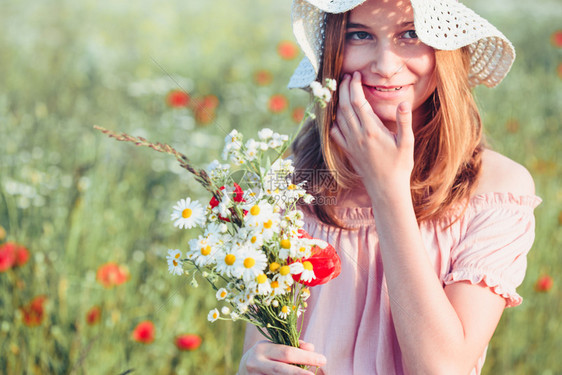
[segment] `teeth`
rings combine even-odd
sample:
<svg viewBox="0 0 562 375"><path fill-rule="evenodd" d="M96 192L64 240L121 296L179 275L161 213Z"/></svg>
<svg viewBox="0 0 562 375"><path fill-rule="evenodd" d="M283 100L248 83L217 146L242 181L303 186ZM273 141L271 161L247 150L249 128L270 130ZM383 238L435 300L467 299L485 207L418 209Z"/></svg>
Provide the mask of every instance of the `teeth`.
<svg viewBox="0 0 562 375"><path fill-rule="evenodd" d="M374 87L376 91L387 92L393 91L397 91L401 89L403 87L398 87L394 88L386 89L378 87Z"/></svg>

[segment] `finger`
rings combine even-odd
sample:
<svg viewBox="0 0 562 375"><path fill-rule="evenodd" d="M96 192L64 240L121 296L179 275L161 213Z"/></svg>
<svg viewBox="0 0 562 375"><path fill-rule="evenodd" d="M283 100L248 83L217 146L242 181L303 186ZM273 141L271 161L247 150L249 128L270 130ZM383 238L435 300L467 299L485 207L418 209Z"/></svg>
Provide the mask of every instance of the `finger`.
<svg viewBox="0 0 562 375"><path fill-rule="evenodd" d="M310 366L322 366L326 364L326 358L322 354L284 345L276 345L271 348L266 355L269 359L285 363L289 363L300 364Z"/></svg>
<svg viewBox="0 0 562 375"><path fill-rule="evenodd" d="M338 122L334 122L331 129L330 130L330 134L336 143L341 147L345 149L347 149L347 142L339 127Z"/></svg>
<svg viewBox="0 0 562 375"><path fill-rule="evenodd" d="M401 102L398 106L396 112L397 134L397 144L400 148L400 146L410 146L413 142L412 117L411 105L407 102Z"/></svg>
<svg viewBox="0 0 562 375"><path fill-rule="evenodd" d="M310 351L314 351L314 345L311 343L306 342L302 340L299 340L299 348L305 350Z"/></svg>
<svg viewBox="0 0 562 375"><path fill-rule="evenodd" d="M353 77L350 83L350 95L352 104L356 114L358 115L359 121L364 130L378 129L386 132L386 129L378 117L374 112L370 104L366 99L361 79L361 74L358 72L354 72Z"/></svg>
<svg viewBox="0 0 562 375"><path fill-rule="evenodd" d="M350 92L351 75L345 74L340 84L338 107L336 114L336 120L339 125L341 133L345 136L351 135L352 133L356 133L360 126L357 116L351 103Z"/></svg>

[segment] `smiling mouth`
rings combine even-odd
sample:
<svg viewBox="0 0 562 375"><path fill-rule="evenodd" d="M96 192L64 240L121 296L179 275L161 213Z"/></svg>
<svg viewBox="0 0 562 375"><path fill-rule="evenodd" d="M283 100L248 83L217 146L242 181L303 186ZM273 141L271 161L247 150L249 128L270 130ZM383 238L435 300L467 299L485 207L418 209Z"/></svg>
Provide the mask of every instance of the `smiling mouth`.
<svg viewBox="0 0 562 375"><path fill-rule="evenodd" d="M373 86L374 90L382 92L387 92L398 91L402 89L403 87L404 86L394 87L389 87Z"/></svg>

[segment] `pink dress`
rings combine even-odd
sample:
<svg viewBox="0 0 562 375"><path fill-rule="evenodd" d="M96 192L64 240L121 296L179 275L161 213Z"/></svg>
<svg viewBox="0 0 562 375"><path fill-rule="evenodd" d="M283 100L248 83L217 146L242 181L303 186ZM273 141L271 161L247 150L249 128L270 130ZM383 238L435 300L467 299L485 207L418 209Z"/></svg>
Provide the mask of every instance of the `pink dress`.
<svg viewBox="0 0 562 375"><path fill-rule="evenodd" d="M330 375L375 374L383 375L404 374L401 353L393 325L379 245L371 207L347 207L337 206L336 212L346 225L358 230L344 230L323 224L312 215L305 215L305 228L311 236L326 240L336 248L342 261L342 270L340 276L324 285L313 287L304 318L303 340L313 343L316 351L325 355L329 361L318 374ZM464 215L449 228L442 229L452 221L446 218L442 223L430 222L422 224L421 231L426 251L443 286L459 281L467 280L474 284L482 281L490 287L493 292L505 298L508 306L517 306L522 300L515 290L523 281L526 268L526 256L533 242L535 221L533 211L541 201L537 196L515 196L509 193L487 193L472 197ZM479 374L485 359L485 350L470 375Z"/></svg>

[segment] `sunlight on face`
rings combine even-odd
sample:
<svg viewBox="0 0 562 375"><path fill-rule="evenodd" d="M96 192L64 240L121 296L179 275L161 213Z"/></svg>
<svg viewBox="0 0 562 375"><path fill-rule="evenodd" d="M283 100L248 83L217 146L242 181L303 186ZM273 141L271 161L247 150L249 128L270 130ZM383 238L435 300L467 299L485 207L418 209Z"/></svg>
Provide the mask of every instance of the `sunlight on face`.
<svg viewBox="0 0 562 375"><path fill-rule="evenodd" d="M419 124L420 107L435 89L435 54L433 49L419 41L415 32L412 7L409 1L397 0L369 0L351 11L347 27L343 63L343 73L361 72L363 89L367 100L375 113L391 131L395 131L396 109L400 102L406 101L411 104L414 115L414 127Z"/></svg>

